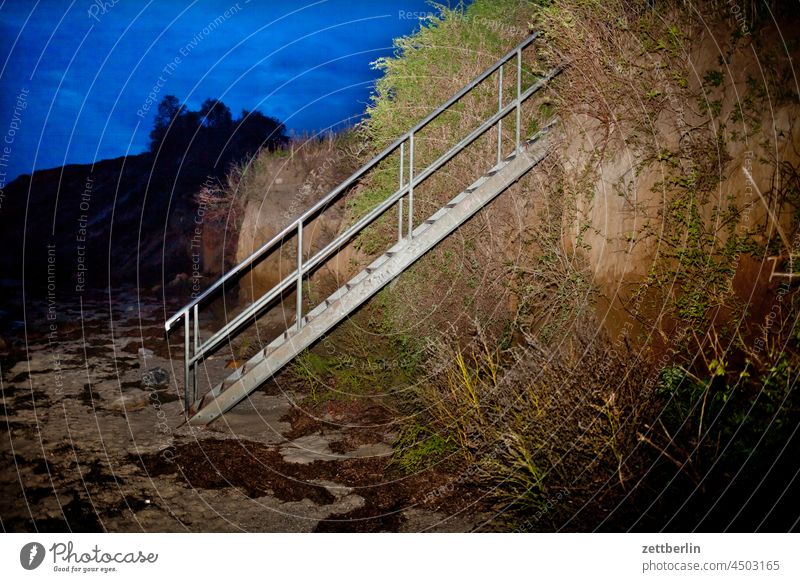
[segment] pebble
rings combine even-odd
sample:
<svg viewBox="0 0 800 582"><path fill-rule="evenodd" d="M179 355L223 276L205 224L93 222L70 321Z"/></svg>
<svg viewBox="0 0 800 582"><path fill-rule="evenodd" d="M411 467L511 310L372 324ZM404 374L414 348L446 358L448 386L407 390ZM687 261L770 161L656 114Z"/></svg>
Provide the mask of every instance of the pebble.
<svg viewBox="0 0 800 582"><path fill-rule="evenodd" d="M142 379L141 383L144 389L163 388L168 387L170 378L169 373L164 369L160 367L149 368L145 373L142 374Z"/></svg>
<svg viewBox="0 0 800 582"><path fill-rule="evenodd" d="M146 348L139 348L138 353L139 357L145 359L143 358L153 357L155 353L151 350Z"/></svg>

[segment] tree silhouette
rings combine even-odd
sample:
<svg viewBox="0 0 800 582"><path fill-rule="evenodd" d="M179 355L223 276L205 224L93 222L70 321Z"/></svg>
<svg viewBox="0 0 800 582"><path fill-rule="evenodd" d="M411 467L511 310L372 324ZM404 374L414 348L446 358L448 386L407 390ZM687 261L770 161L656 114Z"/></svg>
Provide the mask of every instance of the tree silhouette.
<svg viewBox="0 0 800 582"><path fill-rule="evenodd" d="M256 111L243 110L240 117L234 120L230 110L223 102L217 99L206 99L198 111L192 111L182 105L174 95L166 95L159 104L153 128L150 134L150 151L156 158L156 173L173 177L178 170L181 178L190 180L203 179L207 176L222 177L232 165L264 148L272 151L286 146L288 142L285 125L278 120Z"/></svg>
<svg viewBox="0 0 800 582"><path fill-rule="evenodd" d="M236 122L234 137L236 141L236 148L250 156L262 147L272 151L285 147L289 143L284 124L275 118L265 115L258 111L251 111L243 110L240 117Z"/></svg>
<svg viewBox="0 0 800 582"><path fill-rule="evenodd" d="M201 118L200 120L203 127L209 129L219 132L230 132L233 127L233 119L229 108L222 101L211 99L206 99L198 112Z"/></svg>

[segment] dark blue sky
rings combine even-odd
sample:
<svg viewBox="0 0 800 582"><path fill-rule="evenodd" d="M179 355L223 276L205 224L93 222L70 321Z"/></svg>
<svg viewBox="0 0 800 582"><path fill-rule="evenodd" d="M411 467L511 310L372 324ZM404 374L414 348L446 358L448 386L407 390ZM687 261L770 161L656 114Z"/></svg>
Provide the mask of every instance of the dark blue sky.
<svg viewBox="0 0 800 582"><path fill-rule="evenodd" d="M244 109L256 109L283 120L291 130L310 131L344 123L363 112L378 73L368 65L377 58L391 54L392 38L410 33L419 26L419 15L432 12L425 0L368 1L364 0L281 1L263 0L144 0L0 0L0 155L6 182L19 174L69 163L86 163L145 150L158 101L166 94L174 94L194 110L208 97L221 98L236 116Z"/></svg>

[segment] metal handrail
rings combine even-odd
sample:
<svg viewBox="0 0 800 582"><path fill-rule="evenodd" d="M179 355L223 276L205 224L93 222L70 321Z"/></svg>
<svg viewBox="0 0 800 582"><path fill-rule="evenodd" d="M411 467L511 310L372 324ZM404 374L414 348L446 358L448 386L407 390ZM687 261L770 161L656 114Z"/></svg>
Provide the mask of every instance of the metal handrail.
<svg viewBox="0 0 800 582"><path fill-rule="evenodd" d="M243 323L256 315L294 285L297 285L297 329L303 326L302 301L302 279L345 245L359 232L368 226L396 203L398 203L398 239L403 240L403 198L408 197L407 236L411 239L413 231L413 189L492 127L498 127L498 165L502 148L502 119L516 109L516 148L518 153L520 145L521 104L560 72L560 68L554 68L523 93L521 88L522 66L522 51L538 37L538 31L529 36L435 110L370 160L271 239L229 271L165 322L165 328L168 332L176 321L184 317L184 359L186 382L185 396L187 412L192 401L189 388L191 370L192 396L196 388L196 364L217 347L232 333L239 329ZM311 257L303 261L302 250L303 227L334 200L400 147L400 186L396 191ZM285 239L297 235L297 268L202 343L199 336L199 306L228 281L253 265ZM500 70L498 86L498 110L465 137L434 161L418 174L414 175L414 136L498 69ZM516 97L503 107L503 66L515 56L517 61ZM408 180L404 178L405 143L409 145ZM190 345L190 325L193 331Z"/></svg>
<svg viewBox="0 0 800 582"><path fill-rule="evenodd" d="M412 134L417 133L465 95L538 37L539 31L532 34L507 53L492 66L465 86L446 102L431 113L356 171L343 182L280 232L228 272L210 287L182 308L165 323L166 330L170 329L173 324L196 305L200 303L230 279L253 263L296 229L300 223L304 222L326 206L337 196L397 149L400 145L409 140Z"/></svg>

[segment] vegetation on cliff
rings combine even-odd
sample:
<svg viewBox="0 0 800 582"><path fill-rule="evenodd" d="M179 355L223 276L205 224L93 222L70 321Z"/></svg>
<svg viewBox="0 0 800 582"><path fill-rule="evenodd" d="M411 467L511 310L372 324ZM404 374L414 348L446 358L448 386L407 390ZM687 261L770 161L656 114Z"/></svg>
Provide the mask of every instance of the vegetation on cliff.
<svg viewBox="0 0 800 582"><path fill-rule="evenodd" d="M788 278L771 277L770 266L791 271L798 241L798 95L790 88L790 56L797 57L797 40L783 46L772 33L771 14L781 14L782 5L731 12L727 3L476 0L466 8L442 9L412 37L397 39L397 55L374 64L383 71L364 124L348 137L365 145L356 157L369 159L536 28L543 37L525 57L523 75L532 80L556 64L567 68L551 89L523 109L524 136L557 114L563 138L548 159L293 365L293 374L310 388L310 401L379 399L396 414L400 428L394 459L399 471L443 470L482 489L494 499L512 527L527 529L788 529L781 493L791 486L795 468L786 453L795 443L799 412L795 375L800 361L798 294ZM422 168L497 107L496 85L487 84L427 128L414 145ZM485 136L418 189L416 210L423 218L475 177L475 160L494 156L495 136ZM346 196L351 222L396 189L400 158L390 158ZM356 267L397 236L394 214L379 221L354 242ZM505 144L512 142L513 121L504 124Z"/></svg>

